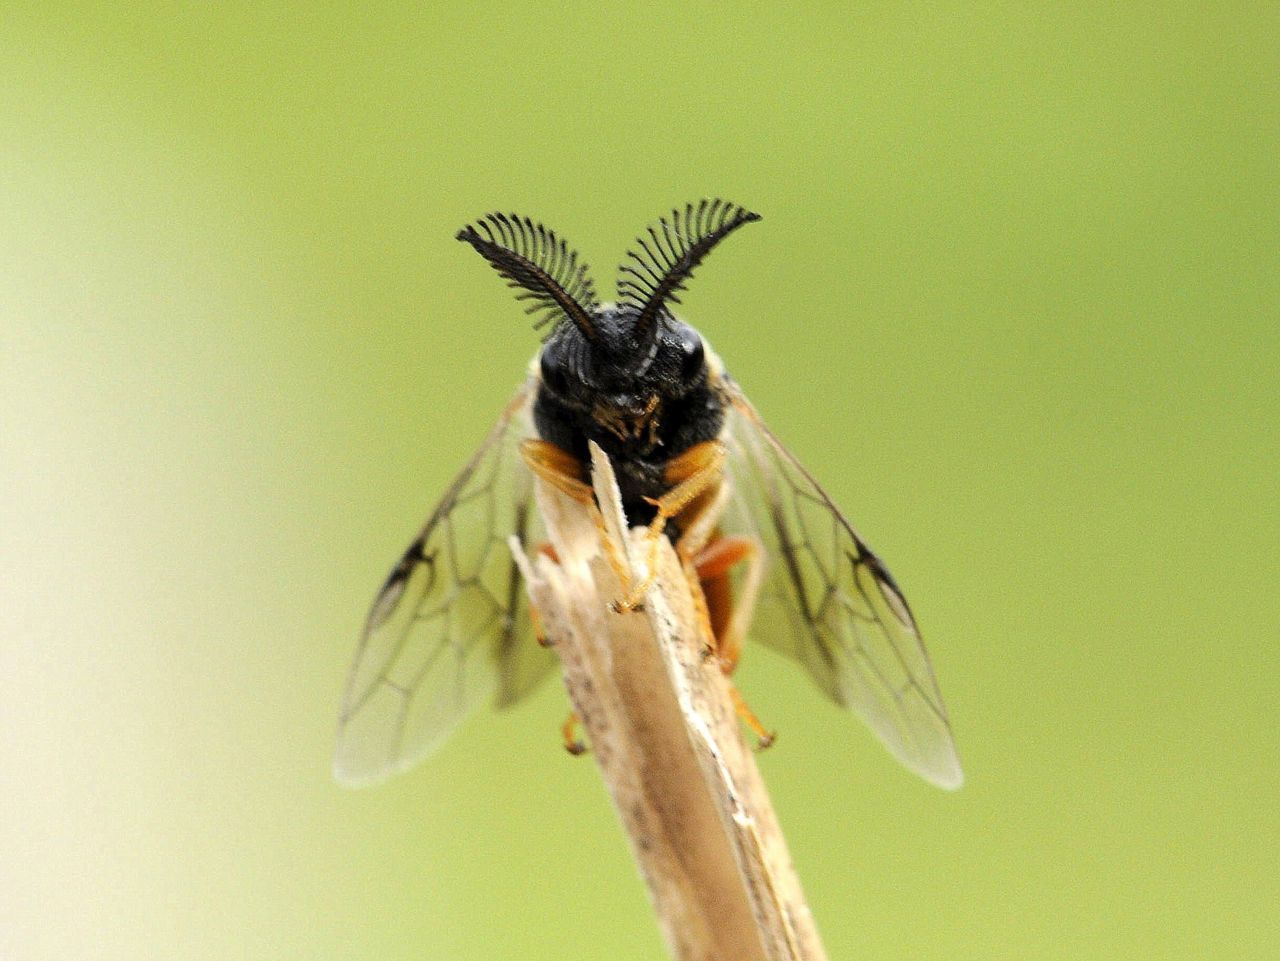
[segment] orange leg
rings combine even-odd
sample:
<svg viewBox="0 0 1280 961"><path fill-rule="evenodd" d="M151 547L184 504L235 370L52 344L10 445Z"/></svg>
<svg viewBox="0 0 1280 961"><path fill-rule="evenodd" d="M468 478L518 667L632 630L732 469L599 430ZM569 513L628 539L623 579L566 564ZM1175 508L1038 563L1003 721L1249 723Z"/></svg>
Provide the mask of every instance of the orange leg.
<svg viewBox="0 0 1280 961"><path fill-rule="evenodd" d="M748 706L739 691L730 683L729 691L737 714L757 736L757 750L764 750L770 747L775 743L777 736L776 732L769 732Z"/></svg>
<svg viewBox="0 0 1280 961"><path fill-rule="evenodd" d="M587 506L598 531L610 566L623 584L630 583L629 571L621 552L621 548L609 534L594 496L594 490L586 480L586 472L581 462L566 451L549 442L538 439L527 439L521 443L521 454L526 464L535 475L572 499Z"/></svg>
<svg viewBox="0 0 1280 961"><path fill-rule="evenodd" d="M554 647L555 641L547 636L537 607L530 599L529 606L530 618L537 642L541 647ZM542 543L538 549L538 553L548 557L554 562L559 562L554 546L549 543Z"/></svg>
<svg viewBox="0 0 1280 961"><path fill-rule="evenodd" d="M715 655L722 671L727 677L732 675L740 658L742 643L755 602L763 569L761 549L756 539L741 536L719 537L715 535L694 560L693 567L704 603L713 646L708 655ZM772 745L777 733L768 731L748 706L739 691L730 682L730 691L737 714L758 737L758 749L762 750ZM748 564L741 597L735 605L731 593L730 570L742 561Z"/></svg>
<svg viewBox="0 0 1280 961"><path fill-rule="evenodd" d="M546 633L537 607L531 602L529 608L530 618L537 643L542 647L547 648L556 646L554 640L548 637Z"/></svg>
<svg viewBox="0 0 1280 961"><path fill-rule="evenodd" d="M580 719L576 712L571 712L562 725L561 732L565 749L572 755L579 756L585 753L587 749L585 744L577 735L577 729L580 723Z"/></svg>
<svg viewBox="0 0 1280 961"><path fill-rule="evenodd" d="M586 475L582 463L572 455L555 445L539 439L527 439L521 443L520 452L526 464L534 474L574 500L586 504L594 504L594 492L585 479Z"/></svg>
<svg viewBox="0 0 1280 961"><path fill-rule="evenodd" d="M705 506L706 498L701 496L713 490L722 477L722 468L727 453L722 443L716 441L707 441L690 448L669 462L665 470L665 480L674 485L664 496L649 501L657 510L646 534L647 551L647 574L639 584L634 584L626 597L614 605L617 611L635 610L656 579L658 553L667 522L688 509L694 514Z"/></svg>
<svg viewBox="0 0 1280 961"><path fill-rule="evenodd" d="M715 652L727 676L732 674L740 658L742 645L756 601L763 572L763 556L759 544L755 539L743 536L722 536L713 539L694 560L695 569L708 603L716 646ZM735 604L729 593L729 571L738 564L745 562L747 566L741 598Z"/></svg>

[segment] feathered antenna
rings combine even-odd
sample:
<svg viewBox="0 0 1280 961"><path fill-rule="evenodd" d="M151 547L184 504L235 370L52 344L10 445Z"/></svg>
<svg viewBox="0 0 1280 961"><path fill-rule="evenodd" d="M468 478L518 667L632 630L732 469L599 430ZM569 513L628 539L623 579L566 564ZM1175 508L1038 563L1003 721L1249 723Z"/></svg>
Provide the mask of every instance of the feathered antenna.
<svg viewBox="0 0 1280 961"><path fill-rule="evenodd" d="M518 300L532 302L525 308L528 314L542 314L533 325L538 329L549 322L572 321L589 340L598 337L591 317L597 308L594 287L585 263L579 264L578 255L550 230L526 217L495 212L486 215L459 231L457 239L471 244L508 282L508 286L522 290L516 296Z"/></svg>
<svg viewBox="0 0 1280 961"><path fill-rule="evenodd" d="M679 295L694 270L717 244L740 226L761 219L760 215L721 199L703 200L696 205L688 204L683 210L677 209L647 228L648 239L637 237L638 250L627 250L628 261L619 266L618 292L620 303L630 306L637 314L634 330L638 336L647 336L667 302L680 303Z"/></svg>

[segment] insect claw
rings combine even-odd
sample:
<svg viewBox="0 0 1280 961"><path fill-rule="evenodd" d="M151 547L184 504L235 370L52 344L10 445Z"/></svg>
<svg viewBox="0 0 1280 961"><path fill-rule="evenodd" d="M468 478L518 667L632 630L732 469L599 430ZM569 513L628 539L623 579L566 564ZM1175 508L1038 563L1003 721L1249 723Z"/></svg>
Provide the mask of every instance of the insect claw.
<svg viewBox="0 0 1280 961"><path fill-rule="evenodd" d="M777 731L771 731L759 736L756 746L754 750L756 754L764 751L771 747L775 743L777 736Z"/></svg>
<svg viewBox="0 0 1280 961"><path fill-rule="evenodd" d="M587 749L584 743L580 740L576 740L570 743L564 745L567 752L573 756L580 756L586 753Z"/></svg>

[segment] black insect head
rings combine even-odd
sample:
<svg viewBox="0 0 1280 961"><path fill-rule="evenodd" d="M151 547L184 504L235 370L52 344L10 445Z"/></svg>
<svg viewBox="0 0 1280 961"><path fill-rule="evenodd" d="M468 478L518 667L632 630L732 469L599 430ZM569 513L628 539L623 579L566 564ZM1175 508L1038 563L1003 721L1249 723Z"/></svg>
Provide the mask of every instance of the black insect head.
<svg viewBox="0 0 1280 961"><path fill-rule="evenodd" d="M553 324L541 354L542 383L565 405L582 410L598 409L602 401L627 418L641 417L656 404L682 396L705 381L705 366L701 336L670 313L693 272L716 245L740 226L760 219L760 215L719 199L686 205L648 227L619 269L617 304L598 304L586 264L554 232L526 217L492 212L458 232L457 239L470 243L517 291L517 299L528 302L527 313L539 315L534 327Z"/></svg>

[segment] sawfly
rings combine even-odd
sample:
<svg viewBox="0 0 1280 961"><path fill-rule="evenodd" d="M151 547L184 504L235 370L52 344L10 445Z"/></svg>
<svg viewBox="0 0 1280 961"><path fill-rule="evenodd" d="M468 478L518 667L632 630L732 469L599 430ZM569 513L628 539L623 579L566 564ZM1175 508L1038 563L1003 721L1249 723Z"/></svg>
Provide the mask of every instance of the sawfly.
<svg viewBox="0 0 1280 961"><path fill-rule="evenodd" d="M650 538L669 538L703 604L712 651L727 675L734 671L747 633L799 663L828 697L859 715L901 763L940 787L958 788L962 775L945 706L913 615L897 583L823 489L773 435L702 335L672 312L694 271L721 241L760 215L720 199L680 207L647 228L620 266L616 303L598 301L587 266L557 234L524 216L491 212L456 234L494 267L547 332L525 379L378 591L364 626L342 702L334 771L340 782L363 785L408 768L435 750L471 711L486 702L507 708L531 692L556 661L539 639L520 573L506 546L512 534L532 552L545 541L532 495L535 476L594 508L587 465L589 441L599 444L614 465L628 524L647 526ZM695 552L682 537L725 484L730 485L729 507ZM637 608L649 584L636 582L614 605L619 612ZM773 739L738 698L739 712L765 745ZM578 748L566 726L566 747Z"/></svg>

